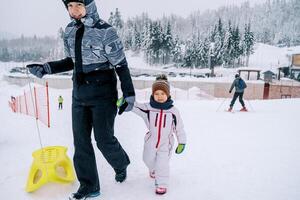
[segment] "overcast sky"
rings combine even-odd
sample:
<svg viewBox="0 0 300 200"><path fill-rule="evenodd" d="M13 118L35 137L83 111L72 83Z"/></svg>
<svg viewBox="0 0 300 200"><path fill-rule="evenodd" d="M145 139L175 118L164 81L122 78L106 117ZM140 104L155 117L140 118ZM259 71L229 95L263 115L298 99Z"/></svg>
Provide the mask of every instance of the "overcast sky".
<svg viewBox="0 0 300 200"><path fill-rule="evenodd" d="M31 36L35 34L38 36L49 35L55 35L58 31L59 27L64 27L70 20L66 10L61 0L1 0L0 17L0 33L5 32L12 33L17 36L21 35L22 33L26 36ZM115 10L117 6L122 14L123 19L141 14L143 12L147 12L151 18L156 18L173 13L181 16L186 17L193 11L198 10L203 11L207 9L215 9L221 6L231 5L233 4L238 5L247 0L96 0L99 14L102 19L107 20L110 12ZM251 4L264 2L264 0L250 0Z"/></svg>

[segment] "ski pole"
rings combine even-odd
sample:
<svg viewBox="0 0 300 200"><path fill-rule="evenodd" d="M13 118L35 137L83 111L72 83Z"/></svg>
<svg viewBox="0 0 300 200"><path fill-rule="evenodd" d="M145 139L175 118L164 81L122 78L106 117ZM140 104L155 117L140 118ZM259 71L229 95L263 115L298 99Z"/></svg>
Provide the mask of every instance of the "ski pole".
<svg viewBox="0 0 300 200"><path fill-rule="evenodd" d="M34 108L36 107L36 101L35 103L34 98L32 92L31 80L32 80L30 76L29 75L29 70L28 68L24 66L28 80L28 83L30 91L31 100L33 103ZM43 155L45 151L44 150L44 146L42 142L42 139L39 126L38 119L39 118L35 117L35 120L37 132L40 145L41 148L43 152ZM46 171L46 176L49 177L49 175L47 167L45 167ZM37 116L37 113L35 108L34 110L33 108L35 116ZM43 158L43 164L46 165L46 162Z"/></svg>
<svg viewBox="0 0 300 200"><path fill-rule="evenodd" d="M253 108L251 102L250 104L250 100L247 100L249 104L252 111L255 112L255 110Z"/></svg>
<svg viewBox="0 0 300 200"><path fill-rule="evenodd" d="M218 112L221 107L224 103L226 99L225 97L217 109L216 112Z"/></svg>
<svg viewBox="0 0 300 200"><path fill-rule="evenodd" d="M30 91L31 100L33 103L34 108L36 107L36 103L32 94L31 78L29 75L28 68L24 67L26 70L26 74L28 79L28 83ZM35 122L36 120L36 126L39 140L41 148L43 149L43 147L40 131L37 117L34 118L36 118ZM33 109L34 111L35 116L37 115L36 110L37 109Z"/></svg>

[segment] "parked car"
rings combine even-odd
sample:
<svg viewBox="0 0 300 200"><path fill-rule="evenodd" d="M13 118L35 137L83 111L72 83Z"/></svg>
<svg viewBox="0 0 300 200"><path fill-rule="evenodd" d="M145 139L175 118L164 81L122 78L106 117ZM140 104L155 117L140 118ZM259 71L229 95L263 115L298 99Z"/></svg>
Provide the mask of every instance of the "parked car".
<svg viewBox="0 0 300 200"><path fill-rule="evenodd" d="M194 74L193 76L197 78L205 78L205 75L201 74Z"/></svg>
<svg viewBox="0 0 300 200"><path fill-rule="evenodd" d="M22 67L15 67L11 69L10 72L11 73L26 73L26 68Z"/></svg>
<svg viewBox="0 0 300 200"><path fill-rule="evenodd" d="M177 76L176 73L172 72L169 72L168 75L170 77L176 77Z"/></svg>
<svg viewBox="0 0 300 200"><path fill-rule="evenodd" d="M186 73L179 73L179 76L183 77L188 76L190 76L190 74Z"/></svg>
<svg viewBox="0 0 300 200"><path fill-rule="evenodd" d="M151 75L146 73L142 73L142 74L137 75L137 77L141 76L150 77Z"/></svg>

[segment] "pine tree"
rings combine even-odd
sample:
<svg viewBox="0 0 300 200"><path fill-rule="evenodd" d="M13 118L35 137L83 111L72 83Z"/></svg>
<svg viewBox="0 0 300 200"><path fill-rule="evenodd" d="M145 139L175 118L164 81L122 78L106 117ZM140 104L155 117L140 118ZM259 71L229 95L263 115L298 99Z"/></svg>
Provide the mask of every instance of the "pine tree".
<svg viewBox="0 0 300 200"><path fill-rule="evenodd" d="M0 48L0 61L6 62L10 61L10 55L7 47L3 47L5 48Z"/></svg>
<svg viewBox="0 0 300 200"><path fill-rule="evenodd" d="M205 38L203 42L201 43L201 47L199 52L200 62L201 66L204 67L211 67L209 66L208 65L208 57L210 53L209 51L210 49L210 45L209 38Z"/></svg>
<svg viewBox="0 0 300 200"><path fill-rule="evenodd" d="M233 64L234 56L234 49L233 45L234 41L233 42L234 38L233 33L231 22L230 20L228 23L228 27L225 35L224 46L224 52L223 59L226 65L229 66Z"/></svg>
<svg viewBox="0 0 300 200"><path fill-rule="evenodd" d="M150 55L151 60L150 63L159 63L159 60L161 56L161 50L162 34L162 30L161 26L159 22L155 22L151 24L150 35L150 44L148 48Z"/></svg>
<svg viewBox="0 0 300 200"><path fill-rule="evenodd" d="M117 30L121 30L123 27L124 23L121 17L121 13L120 12L118 9L119 8L116 8L114 18L114 26Z"/></svg>
<svg viewBox="0 0 300 200"><path fill-rule="evenodd" d="M211 53L211 67L213 67L217 65L221 65L223 62L224 47L225 33L223 26L223 24L221 18L219 18L218 23L215 27L212 33L211 40L211 45L210 49Z"/></svg>
<svg viewBox="0 0 300 200"><path fill-rule="evenodd" d="M127 50L132 49L133 43L132 45L133 39L133 27L135 22L133 20L129 19L128 20L124 26L123 31L123 35L122 42L123 40L125 50Z"/></svg>
<svg viewBox="0 0 300 200"><path fill-rule="evenodd" d="M113 26L114 26L115 21L114 17L114 13L112 12L110 12L110 16L108 20L108 23Z"/></svg>
<svg viewBox="0 0 300 200"><path fill-rule="evenodd" d="M132 33L133 33L132 27L125 29L123 33L123 41L125 50L128 50L133 48L132 45L133 47L132 41L133 43L133 37Z"/></svg>
<svg viewBox="0 0 300 200"><path fill-rule="evenodd" d="M152 28L152 24L149 20L148 24L147 22L143 28L142 35L141 49L144 51L144 56L147 63L151 62L150 61L150 44L151 40L150 39L150 35Z"/></svg>
<svg viewBox="0 0 300 200"><path fill-rule="evenodd" d="M139 31L137 30L137 26L138 25L134 24L133 32L132 41L132 50L136 52L140 52L139 51L141 47L141 35Z"/></svg>
<svg viewBox="0 0 300 200"><path fill-rule="evenodd" d="M191 54L192 61L193 65L194 68L198 68L200 64L199 54L200 52L199 48L200 46L200 41L198 36L194 36L193 39L191 49L192 49Z"/></svg>
<svg viewBox="0 0 300 200"><path fill-rule="evenodd" d="M254 54L254 47L253 49L254 43L254 34L251 30L251 28L250 21L249 23L245 25L244 37L243 42L244 55L246 58L246 66L249 66L249 57L253 52Z"/></svg>
<svg viewBox="0 0 300 200"><path fill-rule="evenodd" d="M235 66L235 62L242 54L242 52L240 42L240 35L239 28L240 27L236 26L233 32L233 50L232 55L234 59L233 66L234 68Z"/></svg>
<svg viewBox="0 0 300 200"><path fill-rule="evenodd" d="M182 49L181 44L182 46L182 42L180 41L178 36L175 36L174 40L174 44L172 49L171 52L173 56L173 62L176 62L174 63L179 64L183 62L183 56Z"/></svg>
<svg viewBox="0 0 300 200"><path fill-rule="evenodd" d="M201 64L201 54L200 56L201 48L201 42L198 36L193 35L192 39L187 41L186 45L186 49L185 51L183 60L184 60L183 66L189 67L192 68L198 68Z"/></svg>
<svg viewBox="0 0 300 200"><path fill-rule="evenodd" d="M183 60L183 67L192 67L193 65L193 61L191 60L193 60L192 56L193 52L192 46L192 42L191 40L187 40L186 42L184 55Z"/></svg>
<svg viewBox="0 0 300 200"><path fill-rule="evenodd" d="M170 61L171 51L174 45L173 43L173 39L171 31L171 26L169 22L168 23L166 29L162 35L162 47L163 55L163 59L162 63L165 64L166 64Z"/></svg>
<svg viewBox="0 0 300 200"><path fill-rule="evenodd" d="M223 62L224 47L225 33L223 26L223 24L220 18L219 19L218 23L218 27L217 31L218 29L215 45L214 44L215 52L217 53L215 57L216 57L216 62L214 62L218 65L221 65Z"/></svg>
<svg viewBox="0 0 300 200"><path fill-rule="evenodd" d="M122 20L120 11L119 11L117 7L114 14L112 11L110 14L110 16L108 20L109 24L113 26L115 29L116 27L116 29L119 34L122 28L123 28L124 24L123 20Z"/></svg>

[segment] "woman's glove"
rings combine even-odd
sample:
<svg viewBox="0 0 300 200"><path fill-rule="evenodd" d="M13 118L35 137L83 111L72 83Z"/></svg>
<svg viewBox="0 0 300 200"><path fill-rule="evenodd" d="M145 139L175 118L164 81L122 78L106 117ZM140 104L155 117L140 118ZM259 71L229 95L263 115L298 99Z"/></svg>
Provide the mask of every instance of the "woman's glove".
<svg viewBox="0 0 300 200"><path fill-rule="evenodd" d="M43 64L30 64L26 66L29 70L29 72L39 78L41 78L46 74L51 74L51 69L49 64L47 63Z"/></svg>

